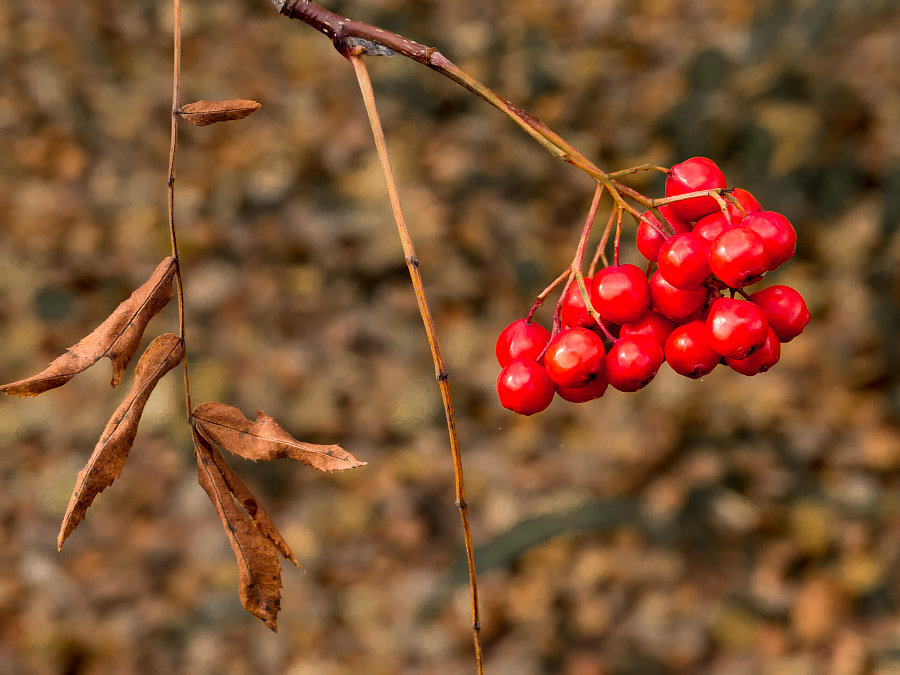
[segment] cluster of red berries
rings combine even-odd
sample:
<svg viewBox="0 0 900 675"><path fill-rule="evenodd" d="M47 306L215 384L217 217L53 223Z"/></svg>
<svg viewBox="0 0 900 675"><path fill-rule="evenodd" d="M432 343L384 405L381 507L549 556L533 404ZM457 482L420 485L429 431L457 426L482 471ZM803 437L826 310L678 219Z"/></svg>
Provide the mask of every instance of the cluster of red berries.
<svg viewBox="0 0 900 675"><path fill-rule="evenodd" d="M584 402L601 397L609 385L623 392L634 392L649 384L665 361L676 372L690 378L701 378L723 362L742 375L755 375L771 368L780 359L780 345L799 335L811 317L803 297L790 286L776 285L748 294L743 290L791 258L796 250L796 232L784 215L763 209L749 192L734 188L726 208L713 196L703 195L672 201L658 209L669 225L666 229L650 210L643 214L636 236L637 249L649 262L646 272L631 264L611 265L584 279L593 313L586 308L579 286L573 282L560 300L558 332L553 333L526 318L513 322L500 333L495 352L502 369L496 384L502 406L528 416L546 409L556 394L569 402ZM699 156L673 166L667 173L666 197L726 188L725 176L711 160Z"/></svg>

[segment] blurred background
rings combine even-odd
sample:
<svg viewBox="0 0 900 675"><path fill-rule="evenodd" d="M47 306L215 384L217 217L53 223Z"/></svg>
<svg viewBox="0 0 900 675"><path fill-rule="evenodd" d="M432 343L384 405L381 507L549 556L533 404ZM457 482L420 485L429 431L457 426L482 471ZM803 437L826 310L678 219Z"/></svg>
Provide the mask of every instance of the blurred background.
<svg viewBox="0 0 900 675"><path fill-rule="evenodd" d="M708 155L767 208L787 214L799 233L798 256L766 281L794 285L805 295L814 319L770 373L749 379L723 368L696 382L664 369L647 390L576 405L558 401L529 419L502 410L495 397L494 340L569 263L591 198L590 180L552 158L499 113L433 72L400 58L369 60L392 157L450 373L460 429L482 593L486 671L492 675L815 674L900 674L900 235L900 5L894 0L768 0L757 2L577 0L344 0L328 7L437 47L459 66L543 120L606 170ZM259 464L228 458L282 530L306 570L286 569L277 637L240 607L234 555L196 476L178 372L163 380L151 399L129 462L59 554L55 538L75 479L124 392L110 389L107 361L35 400L0 399L0 674L279 673L314 675L474 673L461 535L439 392L352 70L323 37L259 0L185 3L183 101L242 97L262 101L262 110L243 122L180 130L177 218L187 296L189 354L194 397L268 412L302 440L341 443L369 466L330 476L285 460ZM0 381L32 375L101 322L168 254L165 189L171 83L171 7L165 2L0 2ZM178 327L173 302L150 326L145 339ZM631 185L661 196L660 179L638 175ZM628 222L625 260L636 259Z"/></svg>

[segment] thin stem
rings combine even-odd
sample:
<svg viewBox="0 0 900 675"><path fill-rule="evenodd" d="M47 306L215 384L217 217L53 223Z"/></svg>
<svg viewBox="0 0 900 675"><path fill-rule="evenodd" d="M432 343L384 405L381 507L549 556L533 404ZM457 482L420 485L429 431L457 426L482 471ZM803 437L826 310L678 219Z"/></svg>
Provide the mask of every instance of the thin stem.
<svg viewBox="0 0 900 675"><path fill-rule="evenodd" d="M604 189L604 185L597 183L591 206L587 215L574 257L568 268L568 278L555 309L552 330L554 336L561 328L561 309L572 283L577 283L584 307L601 328L607 336L611 338L601 318L592 307L588 290L581 270L585 251Z"/></svg>
<svg viewBox="0 0 900 675"><path fill-rule="evenodd" d="M526 317L526 322L531 324L534 315L538 309L542 306L546 298L562 282L570 278L571 268L568 268L563 272L549 285L538 295L529 312Z"/></svg>
<svg viewBox="0 0 900 675"><path fill-rule="evenodd" d="M583 263L584 254L586 246L599 206L600 201L604 190L604 185L597 183L592 201L575 254L572 263L572 268L580 271Z"/></svg>
<svg viewBox="0 0 900 675"><path fill-rule="evenodd" d="M615 207L611 212L600 241L597 247L588 272L588 277L593 277L595 273L598 262L602 259L604 267L608 267L609 263L605 251L609 236L611 232L613 223L615 222L617 213L621 215L621 209Z"/></svg>
<svg viewBox="0 0 900 675"><path fill-rule="evenodd" d="M586 244L588 240L604 189L603 185L597 184L592 201L573 260L565 271L549 286L539 295L528 316L529 319L547 296L562 280L566 278L566 283L555 308L551 334L555 335L559 330L561 323L561 308L572 282L581 272ZM587 292L582 281L580 287L585 307L590 311L591 306Z"/></svg>
<svg viewBox="0 0 900 675"><path fill-rule="evenodd" d="M669 169L668 168L650 163L646 163L641 165L609 173L609 177L617 177L634 174L643 171L658 171L664 173L668 173Z"/></svg>
<svg viewBox="0 0 900 675"><path fill-rule="evenodd" d="M483 675L483 659L480 632L481 627L474 554L469 519L461 454L453 407L450 395L448 376L439 345L430 309L426 298L417 258L401 207L398 193L386 145L384 134L375 103L373 90L367 70L360 56L362 49L350 49L343 52L353 67L364 102L387 186L390 201L421 316L432 353L436 376L440 388L447 424L454 469L456 500L463 528L470 585L473 638L478 675Z"/></svg>
<svg viewBox="0 0 900 675"><path fill-rule="evenodd" d="M621 230L622 228L623 212L621 208L617 210L617 215L616 228L614 242L614 265L617 266L620 264L619 258Z"/></svg>
<svg viewBox="0 0 900 675"><path fill-rule="evenodd" d="M722 191L722 196L737 208L742 218L746 216L747 212L745 208L736 197L732 194L730 190ZM732 221L729 208L724 211L729 223Z"/></svg>
<svg viewBox="0 0 900 675"><path fill-rule="evenodd" d="M168 199L168 223L172 255L175 260L175 274L177 293L179 324L179 337L185 342L185 316L183 284L175 225L175 161L180 100L181 48L181 0L173 0L174 28L173 88L167 189ZM186 347L183 365L186 411L189 419L192 409L190 382Z"/></svg>

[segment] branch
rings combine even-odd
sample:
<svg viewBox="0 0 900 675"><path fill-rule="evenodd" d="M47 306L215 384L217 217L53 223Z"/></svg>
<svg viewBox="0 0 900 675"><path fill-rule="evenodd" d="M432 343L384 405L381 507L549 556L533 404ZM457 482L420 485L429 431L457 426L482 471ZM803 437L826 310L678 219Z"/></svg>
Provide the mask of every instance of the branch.
<svg viewBox="0 0 900 675"><path fill-rule="evenodd" d="M345 53L355 72L366 109L386 183L393 213L431 352L445 412L454 469L456 504L459 511L463 529L470 586L473 638L478 675L483 675L483 653L480 635L481 625L475 562L464 479L461 451L449 386L449 377L441 352L431 312L426 297L417 256L404 217L388 153L383 129L380 121L368 72L360 55L366 48L362 46L357 45Z"/></svg>
<svg viewBox="0 0 900 675"><path fill-rule="evenodd" d="M582 170L607 189L617 204L629 211L633 211L619 193L619 184L540 120L496 93L460 69L435 48L408 39L398 34L358 21L342 17L308 0L271 0L284 16L302 21L332 40L335 47L345 57L352 52L373 55L385 55L383 49L389 50L390 54L399 54L428 67L462 86L504 113L555 157Z"/></svg>

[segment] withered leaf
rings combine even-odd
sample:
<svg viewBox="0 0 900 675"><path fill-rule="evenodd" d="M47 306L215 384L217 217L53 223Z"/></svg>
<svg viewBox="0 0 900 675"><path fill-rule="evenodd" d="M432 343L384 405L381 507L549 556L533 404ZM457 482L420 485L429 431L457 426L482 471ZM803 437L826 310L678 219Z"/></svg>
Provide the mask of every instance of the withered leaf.
<svg viewBox="0 0 900 675"><path fill-rule="evenodd" d="M232 453L251 460L269 460L285 457L301 461L321 471L344 470L366 465L338 445L318 445L299 441L294 438L271 417L258 410L256 422L251 422L236 407L216 402L207 402L196 406L192 412L193 422L207 438Z"/></svg>
<svg viewBox="0 0 900 675"><path fill-rule="evenodd" d="M210 101L202 100L181 106L179 113L185 120L196 126L204 126L225 121L243 119L258 110L262 105L257 101L241 99L234 99L222 101Z"/></svg>
<svg viewBox="0 0 900 675"><path fill-rule="evenodd" d="M92 332L48 365L46 369L31 377L8 384L0 385L0 392L20 396L34 396L62 385L106 356L113 362L112 386L117 389L123 373L138 347L144 331L150 320L166 305L173 295L173 280L175 273L175 261L173 257L168 257L161 261L150 278L126 300L120 304L110 316Z"/></svg>
<svg viewBox="0 0 900 675"><path fill-rule="evenodd" d="M267 514L251 492L232 469L228 466L221 454L212 446L213 452L212 456L223 477L229 490L263 535L270 539L282 556L296 566L301 567L299 562ZM203 440L212 445L212 442L204 438ZM199 434L203 433L195 429Z"/></svg>
<svg viewBox="0 0 900 675"><path fill-rule="evenodd" d="M84 517L95 497L119 477L135 438L144 407L151 393L162 377L180 363L184 357L184 343L177 335L166 333L154 339L142 355L137 364L134 383L129 394L112 415L86 465L79 473L58 537L59 548Z"/></svg>
<svg viewBox="0 0 900 675"><path fill-rule="evenodd" d="M277 632L277 615L280 609L281 569L278 553L297 564L293 554L247 488L227 465L219 452L197 429L192 428L198 471L198 481L212 502L225 530L236 557L239 574L239 594L243 606L267 625L273 632Z"/></svg>

